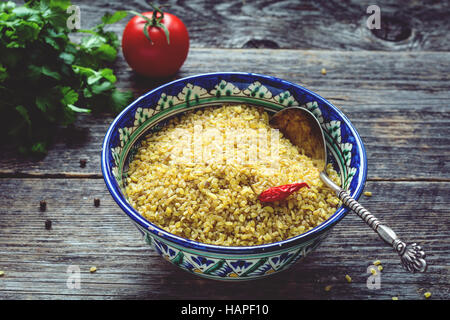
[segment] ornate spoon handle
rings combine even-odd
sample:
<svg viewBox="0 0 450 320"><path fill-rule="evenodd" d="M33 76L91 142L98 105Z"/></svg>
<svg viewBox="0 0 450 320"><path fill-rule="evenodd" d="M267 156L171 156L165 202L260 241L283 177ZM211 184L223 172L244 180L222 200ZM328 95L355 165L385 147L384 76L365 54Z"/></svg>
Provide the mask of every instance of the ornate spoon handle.
<svg viewBox="0 0 450 320"><path fill-rule="evenodd" d="M335 191L338 197L342 200L343 204L347 206L365 221L383 240L394 248L401 258L401 262L403 267L410 272L426 272L427 264L425 260L425 254L421 247L414 243L408 245L399 239L393 230L380 222L377 218L354 199L345 191L332 182L325 174L321 174L322 180Z"/></svg>

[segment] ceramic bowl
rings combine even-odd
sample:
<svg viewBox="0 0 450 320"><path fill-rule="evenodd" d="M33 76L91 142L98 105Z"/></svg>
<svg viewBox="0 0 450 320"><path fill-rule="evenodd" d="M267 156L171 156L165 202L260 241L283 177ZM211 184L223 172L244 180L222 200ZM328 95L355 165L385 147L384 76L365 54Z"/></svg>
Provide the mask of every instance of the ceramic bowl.
<svg viewBox="0 0 450 320"><path fill-rule="evenodd" d="M164 126L169 118L193 109L214 105L232 103L252 104L264 107L267 112L272 113L287 107L300 106L308 109L317 117L324 131L328 150L328 160L340 174L342 185L357 200L364 187L367 171L366 153L360 137L355 128L342 112L322 97L296 84L270 76L247 73L209 73L184 78L165 84L143 95L123 110L110 125L103 142L101 158L102 171L107 187L115 201L142 233L146 242L151 246L166 260L186 271L207 278L236 281L260 278L285 270L314 250L329 233L332 227L342 219L349 210L344 207L338 208L334 214L322 224L307 232L286 240L263 245L240 247L229 247L205 244L176 236L149 222L138 213L127 201L123 191L128 165L145 135Z"/></svg>

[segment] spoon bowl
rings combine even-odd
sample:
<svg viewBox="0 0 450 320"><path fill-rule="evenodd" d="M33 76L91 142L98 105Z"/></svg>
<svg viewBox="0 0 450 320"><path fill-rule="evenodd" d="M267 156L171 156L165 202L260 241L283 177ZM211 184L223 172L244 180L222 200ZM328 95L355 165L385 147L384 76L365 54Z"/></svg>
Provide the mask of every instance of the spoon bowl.
<svg viewBox="0 0 450 320"><path fill-rule="evenodd" d="M273 115L269 121L269 124L273 127L279 130L295 145L304 150L306 155L313 159L315 165L319 168L325 170L327 162L325 139L319 122L309 110L296 107L291 107L280 111Z"/></svg>

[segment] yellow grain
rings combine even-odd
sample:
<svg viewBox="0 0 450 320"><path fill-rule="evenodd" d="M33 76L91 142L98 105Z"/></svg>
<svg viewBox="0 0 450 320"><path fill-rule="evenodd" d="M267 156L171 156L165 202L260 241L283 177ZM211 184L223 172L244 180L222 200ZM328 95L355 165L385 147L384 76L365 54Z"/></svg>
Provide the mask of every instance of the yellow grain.
<svg viewBox="0 0 450 320"><path fill-rule="evenodd" d="M238 134L235 130L252 130L269 135L274 129L270 127L268 113L258 108L242 105L200 109L169 120L168 124L159 131L151 133L142 140L142 144L129 166L127 183L125 189L129 203L146 219L167 231L182 237L205 243L227 246L246 246L264 244L294 237L315 227L322 223L335 212L340 203L334 192L323 184L319 176L320 171L308 157L285 137L280 136L277 141L279 153L277 160L278 168L273 170L271 165L264 162L244 163L252 146L244 144L249 134ZM306 181L311 189L300 190L287 200L264 206L257 198L260 192L270 187L291 183L295 181ZM212 156L209 160L198 163L190 161L176 162L177 150L185 151L189 146L184 138L199 138L202 147L207 147ZM225 141L232 141L236 149L233 155L225 156L212 152L217 149L219 136L215 130L214 139L204 133L209 129L218 129L226 133ZM327 168L327 173L335 183L340 184L340 177L330 164ZM195 125L200 125L203 130L199 135L194 137ZM267 146L270 150L271 139L267 139ZM178 129L184 130L184 135L180 136ZM258 145L257 151L263 147Z"/></svg>
<svg viewBox="0 0 450 320"><path fill-rule="evenodd" d="M263 209L269 213L274 213L274 209L270 206L265 206Z"/></svg>

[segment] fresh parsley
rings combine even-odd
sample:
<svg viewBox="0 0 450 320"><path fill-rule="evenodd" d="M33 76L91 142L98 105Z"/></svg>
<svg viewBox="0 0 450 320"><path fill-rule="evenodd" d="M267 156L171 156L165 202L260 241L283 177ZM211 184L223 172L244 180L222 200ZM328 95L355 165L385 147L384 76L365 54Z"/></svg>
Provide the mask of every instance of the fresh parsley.
<svg viewBox="0 0 450 320"><path fill-rule="evenodd" d="M118 22L128 14L124 10L103 16L100 24L88 30L77 30L82 33L81 39L75 43L69 37L70 31L66 24L70 15L66 10L72 3L68 0L42 0L40 1L29 1L20 7L11 1L0 3L0 144L13 144L21 153L45 154L58 126L66 126L74 122L78 113L103 112L118 112L132 100L132 93L119 91L115 86L116 78L111 67L117 56L117 51L120 45L117 35L113 32L104 30L106 25Z"/></svg>

